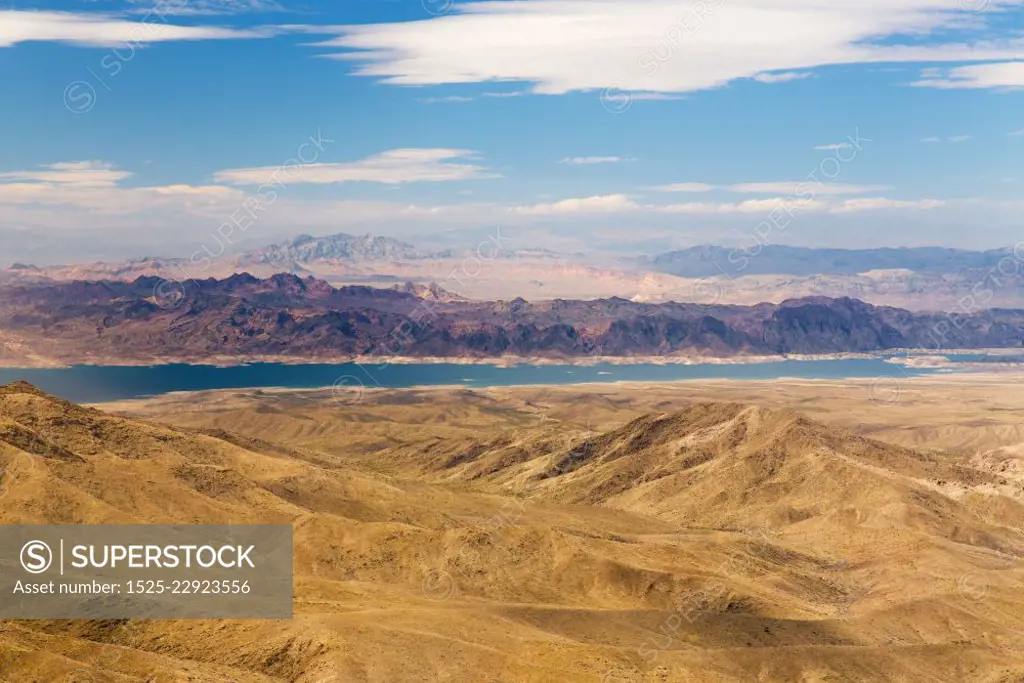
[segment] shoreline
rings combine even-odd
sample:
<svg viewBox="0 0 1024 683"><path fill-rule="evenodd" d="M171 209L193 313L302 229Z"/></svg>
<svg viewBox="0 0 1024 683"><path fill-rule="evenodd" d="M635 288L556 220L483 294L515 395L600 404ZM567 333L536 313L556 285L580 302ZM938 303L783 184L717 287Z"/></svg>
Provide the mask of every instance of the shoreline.
<svg viewBox="0 0 1024 683"><path fill-rule="evenodd" d="M331 386L299 388L289 387L242 387L175 391L149 396L82 403L86 406L110 410L117 406L125 408L135 405L181 400L198 395L217 397L272 395L305 395L318 400L332 400L343 406L356 406L363 400L363 396L385 395L394 392L421 392L442 393L467 391L480 393L534 391L600 391L604 389L638 389L696 384L733 386L770 384L784 386L832 385L873 387L878 384L880 377L827 378L778 377L763 379L718 378L695 378L664 380L620 380L604 382L583 382L560 384L534 384L467 386L463 384L426 385L413 385L405 387L348 387L343 390L353 396L347 398ZM1024 375L1022 368L1014 368L1015 372L938 373L915 375L896 380L896 384L924 384L955 385L965 383L1003 383L1014 379L1012 375Z"/></svg>
<svg viewBox="0 0 1024 683"><path fill-rule="evenodd" d="M476 357L458 356L393 357L361 356L300 357L279 355L227 356L214 355L204 358L182 357L164 357L149 359L83 359L77 362L58 362L47 359L31 360L0 359L0 370L65 370L77 367L156 367L174 365L204 366L224 368L261 364L298 365L451 365L513 367L522 365L545 366L646 365L739 365L777 363L791 361L822 361L864 359L875 359L892 361L893 357L936 357L950 355L982 354L996 356L1021 354L1023 350L1015 348L991 349L954 349L941 351L913 349L890 349L871 352L844 352L817 354L796 354L709 356L695 353L658 356L592 356L570 357L525 356Z"/></svg>
<svg viewBox="0 0 1024 683"><path fill-rule="evenodd" d="M585 367L603 364L614 365L714 365L757 364L795 360L834 360L876 357L871 354L840 353L813 355L762 355L706 356L694 354L681 354L669 356L599 356L565 357L530 356L474 357L459 356L389 357L369 356L301 357L276 355L234 356L211 356L201 359L193 358L119 359L90 359L73 363L42 362L32 363L6 362L0 358L0 369L21 369L30 370L53 369L69 369L75 367L156 367L172 365L206 366L220 368L238 367L257 364L300 365L450 365L512 367L523 365L546 366L574 366Z"/></svg>

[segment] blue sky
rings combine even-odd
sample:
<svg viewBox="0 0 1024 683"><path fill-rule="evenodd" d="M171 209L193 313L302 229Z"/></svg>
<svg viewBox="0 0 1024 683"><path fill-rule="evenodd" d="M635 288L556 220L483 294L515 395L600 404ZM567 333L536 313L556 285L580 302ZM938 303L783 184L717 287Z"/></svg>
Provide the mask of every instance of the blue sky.
<svg viewBox="0 0 1024 683"><path fill-rule="evenodd" d="M143 2L14 0L0 8L0 69L4 86L0 148L0 261L188 254L218 230L231 232L233 244L259 243L300 233L373 232L420 242L469 243L496 224L516 232L524 246L627 253L706 243L779 243L856 247L937 244L983 248L1020 242L1024 133L1024 0L617 0L353 1L345 3L229 0Z"/></svg>

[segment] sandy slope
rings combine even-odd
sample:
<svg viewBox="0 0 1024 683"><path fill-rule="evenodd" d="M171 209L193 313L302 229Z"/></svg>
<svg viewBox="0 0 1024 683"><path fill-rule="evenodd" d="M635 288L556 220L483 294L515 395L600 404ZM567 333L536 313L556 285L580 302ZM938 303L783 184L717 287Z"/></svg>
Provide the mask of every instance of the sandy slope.
<svg viewBox="0 0 1024 683"><path fill-rule="evenodd" d="M0 522L292 522L296 531L296 618L286 623L257 621L10 623L0 625L0 679L14 681L569 681L1024 681L1024 612L1019 605L1024 508L1013 495L974 491L1001 486L999 474L966 466L962 458L875 442L784 410L673 399L662 409L636 406L631 393L517 393L393 391L346 403L303 392L229 392L132 405L145 419L121 417L61 402L22 384L0 389L0 459L5 465ZM594 419L568 422L559 410Z"/></svg>

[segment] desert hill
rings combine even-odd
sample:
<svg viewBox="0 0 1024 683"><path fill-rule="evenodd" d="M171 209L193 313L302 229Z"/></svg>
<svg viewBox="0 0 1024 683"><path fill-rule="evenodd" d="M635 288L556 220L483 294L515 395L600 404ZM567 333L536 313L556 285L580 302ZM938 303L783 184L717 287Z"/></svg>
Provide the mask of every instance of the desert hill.
<svg viewBox="0 0 1024 683"><path fill-rule="evenodd" d="M789 411L775 411L739 404L695 404L680 413L644 416L607 432L560 441L525 432L481 442L434 444L397 451L443 480L490 481L532 497L571 504L599 505L638 510L688 525L749 526L759 518L777 529L840 513L833 511L846 502L859 508L854 518L861 527L869 516L885 515L893 504L905 511L928 502L941 508L941 520L956 516L952 505L973 491L1008 484L996 474L980 471L935 454L925 454L860 437L840 429L828 427Z"/></svg>
<svg viewBox="0 0 1024 683"><path fill-rule="evenodd" d="M267 400L262 409L200 410L182 427L72 405L23 383L0 387L0 522L284 522L295 526L296 617L291 621L17 622L0 625L0 679L14 681L294 681L302 683L365 681L1018 681L1024 674L1024 614L1019 607L1021 505L1001 494L998 516L981 499L998 475L972 470L957 460L870 441L794 414L737 404L693 404L679 411L569 432L555 424L528 424L487 407L463 425L404 422L400 393L354 406ZM372 434L386 413L392 437L377 446Z"/></svg>

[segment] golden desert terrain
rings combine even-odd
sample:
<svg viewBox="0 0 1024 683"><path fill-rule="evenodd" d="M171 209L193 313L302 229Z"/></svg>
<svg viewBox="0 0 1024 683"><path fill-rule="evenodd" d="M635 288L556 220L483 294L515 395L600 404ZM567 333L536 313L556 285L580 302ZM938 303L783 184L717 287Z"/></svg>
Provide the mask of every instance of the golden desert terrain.
<svg viewBox="0 0 1024 683"><path fill-rule="evenodd" d="M0 680L14 682L264 682L329 683L415 681L546 682L655 682L1024 681L1024 385L1019 374L931 376L886 385L868 381L684 382L474 390L449 388L353 392L267 390L206 392L88 407L75 406L21 383L0 388L0 520L4 523L291 523L295 534L295 618L289 621L24 621L0 623Z"/></svg>

